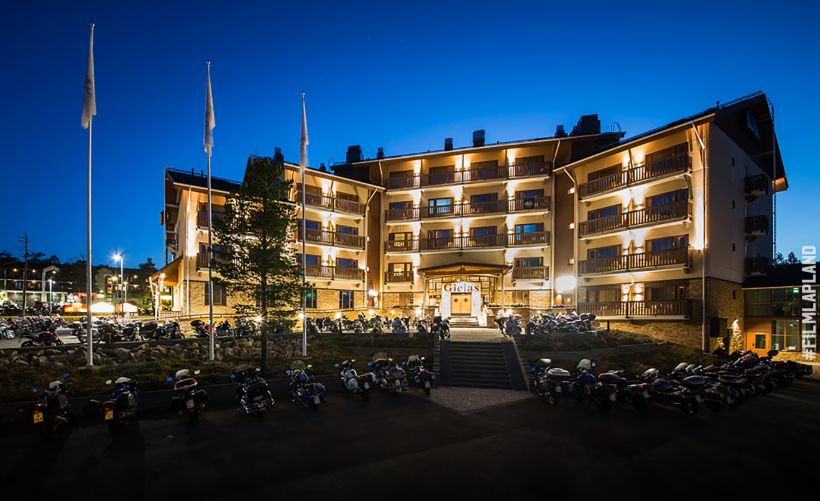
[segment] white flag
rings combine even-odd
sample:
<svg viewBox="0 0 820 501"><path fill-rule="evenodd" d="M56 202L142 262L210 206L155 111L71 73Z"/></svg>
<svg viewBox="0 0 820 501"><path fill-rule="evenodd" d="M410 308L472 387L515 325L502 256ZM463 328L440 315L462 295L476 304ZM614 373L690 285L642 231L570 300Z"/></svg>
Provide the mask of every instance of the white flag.
<svg viewBox="0 0 820 501"><path fill-rule="evenodd" d="M308 165L308 133L306 117L306 111L305 106L304 93L302 93L302 119L301 132L300 155L300 166L305 167Z"/></svg>
<svg viewBox="0 0 820 501"><path fill-rule="evenodd" d="M95 85L94 72L93 43L94 25L91 23L90 30L89 48L88 52L87 69L84 91L82 117L81 123L83 128L88 129L91 123L91 117L96 115Z"/></svg>
<svg viewBox="0 0 820 501"><path fill-rule="evenodd" d="M215 119L211 87L210 74L210 62L208 62L206 96L205 122L204 141L204 150L210 157L213 146L213 133L212 131L215 127Z"/></svg>

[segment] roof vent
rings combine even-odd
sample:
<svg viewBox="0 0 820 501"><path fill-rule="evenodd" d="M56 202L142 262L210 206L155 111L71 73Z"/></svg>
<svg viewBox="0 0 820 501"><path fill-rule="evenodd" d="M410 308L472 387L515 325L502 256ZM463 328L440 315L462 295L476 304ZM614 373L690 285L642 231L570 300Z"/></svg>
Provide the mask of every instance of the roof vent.
<svg viewBox="0 0 820 501"><path fill-rule="evenodd" d="M377 155L376 158L379 159L383 159L385 155L384 154L384 148L382 147L378 147Z"/></svg>
<svg viewBox="0 0 820 501"><path fill-rule="evenodd" d="M473 147L481 147L485 145L485 130L483 129L473 131L472 138Z"/></svg>
<svg viewBox="0 0 820 501"><path fill-rule="evenodd" d="M360 145L352 145L348 147L346 155L346 163L351 163L358 162L362 160L362 149Z"/></svg>
<svg viewBox="0 0 820 501"><path fill-rule="evenodd" d="M319 171L324 172L328 171L327 170L325 163L321 163L319 167Z"/></svg>
<svg viewBox="0 0 820 501"><path fill-rule="evenodd" d="M568 136L564 128L564 125L560 124L556 126L555 137L560 138Z"/></svg>
<svg viewBox="0 0 820 501"><path fill-rule="evenodd" d="M585 115L581 116L578 122L574 127L570 135L574 136L577 135L583 135L600 134L601 131L600 126L600 121L596 113L590 115Z"/></svg>
<svg viewBox="0 0 820 501"><path fill-rule="evenodd" d="M453 138L445 138L444 141L444 149L445 151L449 151L453 150Z"/></svg>

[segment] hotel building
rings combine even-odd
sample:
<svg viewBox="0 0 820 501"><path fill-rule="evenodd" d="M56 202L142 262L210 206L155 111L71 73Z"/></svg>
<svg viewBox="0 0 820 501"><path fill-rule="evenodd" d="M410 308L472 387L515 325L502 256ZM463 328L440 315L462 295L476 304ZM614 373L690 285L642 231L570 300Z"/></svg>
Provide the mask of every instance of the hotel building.
<svg viewBox="0 0 820 501"><path fill-rule="evenodd" d="M627 139L620 131L602 132L597 115L585 115L569 133L559 126L553 136L521 141L487 143L484 131L474 131L471 146L456 148L448 137L441 150L386 157L381 148L374 159L363 159L361 146L349 146L346 161L327 169L307 169L306 194L308 280L317 287L309 303L309 314L370 310L438 314L466 324L489 325L499 311L529 312L563 309L594 313L613 327L640 332L700 348L742 331L744 276L767 264L772 257L774 193L788 188L766 97L760 92ZM169 309L185 316L206 312L204 243L207 239L204 211L205 177L188 172L167 170L164 220L169 264L157 274L173 299ZM237 183L214 179L214 215ZM285 162L287 174L295 179L291 201L300 209L298 167ZM219 313L230 313L231 299L217 293Z"/></svg>

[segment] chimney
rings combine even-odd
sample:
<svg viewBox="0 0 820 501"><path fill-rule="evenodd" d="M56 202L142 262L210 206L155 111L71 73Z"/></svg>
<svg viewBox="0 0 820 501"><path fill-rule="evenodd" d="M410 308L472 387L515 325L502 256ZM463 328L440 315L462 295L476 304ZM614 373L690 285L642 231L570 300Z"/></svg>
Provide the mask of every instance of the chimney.
<svg viewBox="0 0 820 501"><path fill-rule="evenodd" d="M358 162L362 160L362 150L360 145L352 145L348 147L346 155L346 163L350 164L351 163Z"/></svg>
<svg viewBox="0 0 820 501"><path fill-rule="evenodd" d="M383 159L385 155L384 154L384 148L382 147L378 147L377 155L376 158L379 159Z"/></svg>
<svg viewBox="0 0 820 501"><path fill-rule="evenodd" d="M581 135L600 134L600 121L597 114L593 114L589 115L585 115L581 116L577 124L573 128L571 135Z"/></svg>
<svg viewBox="0 0 820 501"><path fill-rule="evenodd" d="M282 162L284 161L284 157L282 151L280 147L275 147L274 154L274 161Z"/></svg>
<svg viewBox="0 0 820 501"><path fill-rule="evenodd" d="M325 163L320 163L319 170L319 171L324 172L328 171L327 170Z"/></svg>
<svg viewBox="0 0 820 501"><path fill-rule="evenodd" d="M564 125L560 124L556 126L555 137L560 138L566 137L567 135L566 131L565 133Z"/></svg>
<svg viewBox="0 0 820 501"><path fill-rule="evenodd" d="M447 151L451 151L453 148L453 138L445 138L444 141L444 150Z"/></svg>
<svg viewBox="0 0 820 501"><path fill-rule="evenodd" d="M473 131L472 138L473 147L480 147L485 145L485 130L483 129Z"/></svg>

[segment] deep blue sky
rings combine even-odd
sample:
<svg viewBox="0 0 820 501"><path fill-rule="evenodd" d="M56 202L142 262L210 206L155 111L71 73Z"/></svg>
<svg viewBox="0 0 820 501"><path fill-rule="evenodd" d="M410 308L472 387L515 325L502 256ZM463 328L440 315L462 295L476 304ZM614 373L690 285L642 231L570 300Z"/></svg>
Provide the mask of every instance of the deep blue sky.
<svg viewBox="0 0 820 501"><path fill-rule="evenodd" d="M820 117L817 93L820 56L820 9L815 2L704 2L552 2L415 2L291 2L277 7L271 2L85 2L28 1L5 4L0 19L0 166L4 188L0 194L0 248L19 253L18 237L27 230L32 248L67 259L85 253L85 187L86 137L80 119L89 20L97 24L95 47L98 114L94 122L94 263L108 262L113 251L122 248L130 266L149 256L162 259L162 167L205 169L202 147L205 59L211 58L216 120L213 175L239 179L248 154L268 154L281 145L288 160L299 160L299 90L307 91L311 164L343 160L347 144L361 144L369 157L382 145L388 155L441 148L443 137L454 137L457 146L469 143L471 130L486 128L488 142L551 135L559 122L571 126L582 113L598 113L606 130L613 120L632 135L756 90L765 90L776 105L777 128L791 189L778 198L778 240L784 253L806 243L820 244L820 226L817 222L817 155L813 139Z"/></svg>

